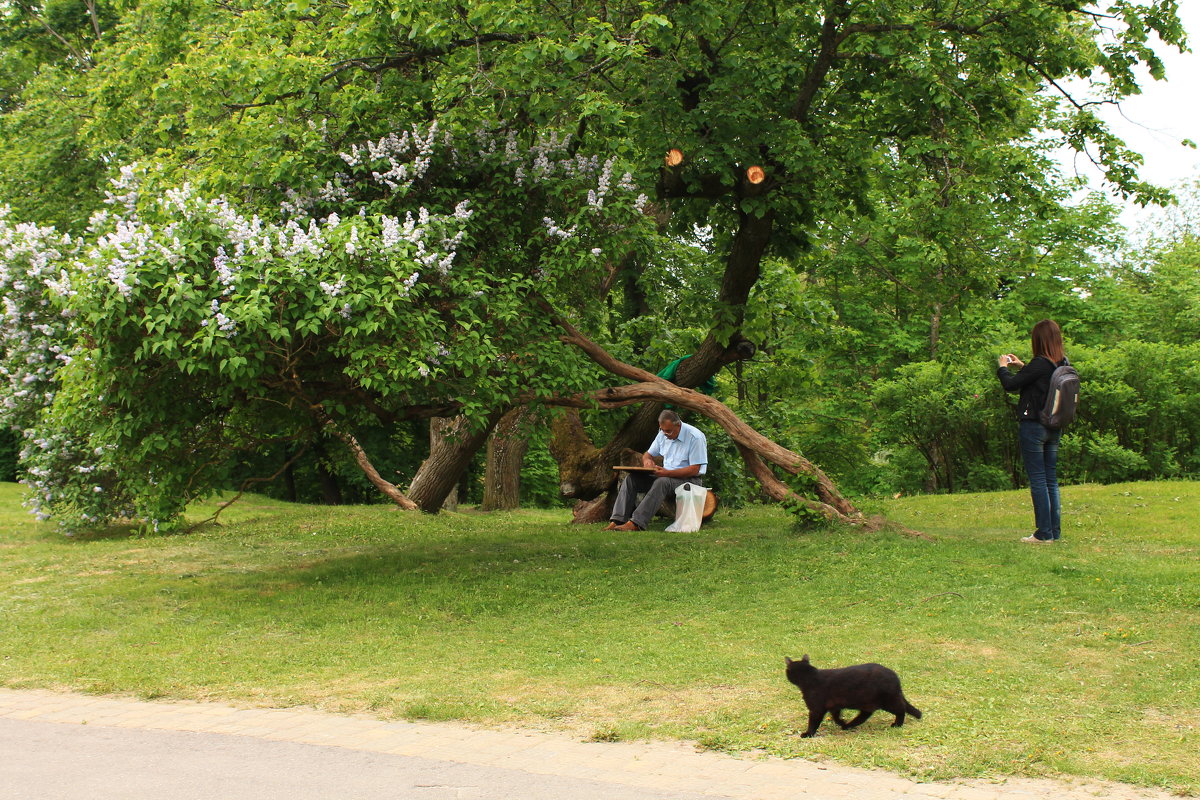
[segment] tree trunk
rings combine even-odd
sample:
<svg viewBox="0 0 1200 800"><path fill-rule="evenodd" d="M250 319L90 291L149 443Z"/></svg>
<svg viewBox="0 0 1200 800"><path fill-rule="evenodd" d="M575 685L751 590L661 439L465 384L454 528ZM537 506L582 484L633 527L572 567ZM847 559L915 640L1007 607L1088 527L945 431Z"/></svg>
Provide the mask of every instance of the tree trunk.
<svg viewBox="0 0 1200 800"><path fill-rule="evenodd" d="M589 502L608 494L615 489L615 475L611 467L618 465L634 466L640 463L640 454L649 444L654 434L649 434L640 444L641 449L623 446L621 437L617 436L602 450L596 447L586 433L578 411L572 408L555 417L551 425L550 451L559 466L560 494L565 498L574 498L582 502ZM654 410L654 431L657 431L657 410ZM661 407L656 404L647 404L656 409ZM577 504L576 510L584 507Z"/></svg>
<svg viewBox="0 0 1200 800"><path fill-rule="evenodd" d="M708 336L698 349L694 356L680 365L675 382L683 386L694 387L713 375L724 365L737 359L730 358L730 349L745 341L740 333L749 296L761 274L761 265L773 232L773 213L769 211L761 217L743 212L739 213L739 225L728 254L717 306L721 310ZM759 187L744 187L738 196L747 197L762 194L765 190ZM727 338L717 338L716 331L733 331Z"/></svg>
<svg viewBox="0 0 1200 800"><path fill-rule="evenodd" d="M942 303L934 303L930 321L929 352L929 359L936 360L939 348L942 323Z"/></svg>
<svg viewBox="0 0 1200 800"><path fill-rule="evenodd" d="M408 496L421 510L431 513L436 513L455 489L460 479L478 450L482 447L495 424L502 415L498 412L492 414L482 428L472 428L465 417L431 419L430 433L430 455L420 466L409 489Z"/></svg>
<svg viewBox="0 0 1200 800"><path fill-rule="evenodd" d="M578 501L573 509L573 524L583 524L605 522L610 520L617 492L613 491L591 501Z"/></svg>
<svg viewBox="0 0 1200 800"><path fill-rule="evenodd" d="M315 469L324 504L331 505L343 505L343 499L336 475L328 469L329 457L323 444L318 437L313 443L313 452L316 457Z"/></svg>
<svg viewBox="0 0 1200 800"><path fill-rule="evenodd" d="M482 511L513 510L520 506L520 477L523 460L528 447L528 440L521 429L529 414L528 406L511 410L501 418L488 440L487 448Z"/></svg>
<svg viewBox="0 0 1200 800"><path fill-rule="evenodd" d="M290 447L285 446L283 450L284 466L284 481L286 497L288 501L294 503L298 502L298 497L294 471L293 454Z"/></svg>

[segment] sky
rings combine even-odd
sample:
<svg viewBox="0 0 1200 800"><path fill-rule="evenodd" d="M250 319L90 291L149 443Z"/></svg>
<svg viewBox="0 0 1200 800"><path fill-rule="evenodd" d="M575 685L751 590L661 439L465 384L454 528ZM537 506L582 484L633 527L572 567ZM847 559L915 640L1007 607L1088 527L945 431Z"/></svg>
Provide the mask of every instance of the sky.
<svg viewBox="0 0 1200 800"><path fill-rule="evenodd" d="M1142 94L1128 98L1117 108L1106 106L1099 112L1114 132L1146 158L1140 174L1150 182L1170 187L1188 179L1200 177L1200 149L1193 149L1180 144L1184 138L1200 143L1200 52L1182 53L1172 47L1158 43L1156 49L1165 64L1166 80L1154 81L1146 72ZM1200 0L1181 0L1179 12L1193 49L1200 51ZM1100 183L1084 158L1074 159L1064 156L1068 171L1076 168L1099 189ZM1135 224L1145 213L1131 207L1121 217L1127 225Z"/></svg>

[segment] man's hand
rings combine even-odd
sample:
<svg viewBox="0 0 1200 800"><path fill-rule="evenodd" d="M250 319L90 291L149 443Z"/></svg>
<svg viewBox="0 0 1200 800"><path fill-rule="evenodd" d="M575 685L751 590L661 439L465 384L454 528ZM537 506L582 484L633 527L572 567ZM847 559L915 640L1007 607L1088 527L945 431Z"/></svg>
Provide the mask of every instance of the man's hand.
<svg viewBox="0 0 1200 800"><path fill-rule="evenodd" d="M700 465L690 465L685 467L669 470L659 467L655 468L654 477L687 478L696 476L700 474Z"/></svg>

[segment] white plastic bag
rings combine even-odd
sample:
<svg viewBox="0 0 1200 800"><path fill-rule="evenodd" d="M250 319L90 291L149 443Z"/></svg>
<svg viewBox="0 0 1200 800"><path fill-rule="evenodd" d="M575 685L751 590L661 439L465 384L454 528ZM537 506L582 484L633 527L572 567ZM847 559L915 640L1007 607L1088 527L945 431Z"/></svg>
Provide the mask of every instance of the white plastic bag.
<svg viewBox="0 0 1200 800"><path fill-rule="evenodd" d="M692 532L700 530L708 488L690 483L685 483L676 488L676 512L675 521L665 529L669 532Z"/></svg>

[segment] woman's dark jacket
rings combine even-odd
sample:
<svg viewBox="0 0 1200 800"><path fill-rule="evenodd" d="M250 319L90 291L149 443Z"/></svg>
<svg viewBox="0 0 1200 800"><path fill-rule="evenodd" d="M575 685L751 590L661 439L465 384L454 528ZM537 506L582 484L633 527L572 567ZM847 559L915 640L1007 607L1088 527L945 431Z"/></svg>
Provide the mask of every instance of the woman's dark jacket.
<svg viewBox="0 0 1200 800"><path fill-rule="evenodd" d="M1043 408L1049 389L1050 378L1057 365L1044 356L1035 356L1015 374L1007 367L998 367L997 375L1004 389L1009 392L1019 392L1019 400L1016 409L1016 418L1020 421L1039 421L1039 413ZM1070 363L1065 359L1060 364Z"/></svg>

